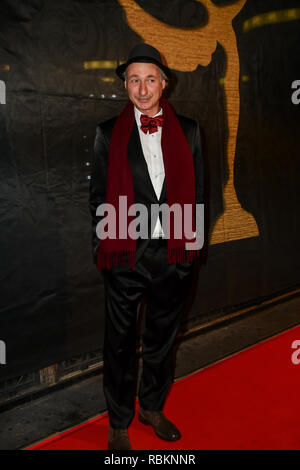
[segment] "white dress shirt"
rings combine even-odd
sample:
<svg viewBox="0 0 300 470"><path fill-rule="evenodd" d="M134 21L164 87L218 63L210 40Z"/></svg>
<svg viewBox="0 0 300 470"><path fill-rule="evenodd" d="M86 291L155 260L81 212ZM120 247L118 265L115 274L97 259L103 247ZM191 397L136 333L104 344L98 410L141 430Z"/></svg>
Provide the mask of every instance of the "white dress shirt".
<svg viewBox="0 0 300 470"><path fill-rule="evenodd" d="M165 176L163 157L161 146L161 141L162 129L159 125L157 132L150 134L148 130L146 135L141 129L141 124L140 117L142 114L135 106L134 108L136 122L139 130L139 134L145 161L146 161L150 177L152 184L158 199L159 199L161 192ZM158 217L152 238L156 238L163 235L163 231L161 225L160 220ZM155 115L157 116L162 114L162 109Z"/></svg>

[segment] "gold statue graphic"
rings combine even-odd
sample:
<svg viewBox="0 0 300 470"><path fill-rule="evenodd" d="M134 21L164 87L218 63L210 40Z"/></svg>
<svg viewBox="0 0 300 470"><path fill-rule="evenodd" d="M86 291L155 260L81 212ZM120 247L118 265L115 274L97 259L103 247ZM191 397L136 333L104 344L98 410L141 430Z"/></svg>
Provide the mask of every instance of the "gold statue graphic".
<svg viewBox="0 0 300 470"><path fill-rule="evenodd" d="M240 0L231 5L223 6L216 6L209 0L200 0L207 9L208 13L208 22L204 26L193 28L180 28L168 25L157 19L143 10L134 0L118 0L125 11L128 24L144 41L154 46L167 58L168 66L172 69L183 71L194 71L198 65L207 66L211 62L212 56L217 46L217 41L223 46L227 56L227 64L225 76L222 80L224 87L226 99L226 111L228 122L228 131L227 154L229 175L228 180L223 190L225 211L218 218L210 236L210 243L220 243L259 235L258 227L253 216L242 208L237 198L234 186L233 173L240 105L239 84L239 60L235 34L232 25L232 20L244 6L246 0Z"/></svg>

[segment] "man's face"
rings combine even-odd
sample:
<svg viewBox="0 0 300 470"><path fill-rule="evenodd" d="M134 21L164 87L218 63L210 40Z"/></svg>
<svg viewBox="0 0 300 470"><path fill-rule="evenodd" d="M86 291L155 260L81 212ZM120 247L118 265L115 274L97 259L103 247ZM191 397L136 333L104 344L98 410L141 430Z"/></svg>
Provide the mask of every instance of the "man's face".
<svg viewBox="0 0 300 470"><path fill-rule="evenodd" d="M159 110L159 101L166 84L165 80L162 80L159 67L151 63L132 63L127 67L126 76L125 87L128 93L129 98L140 112L151 117L155 116Z"/></svg>

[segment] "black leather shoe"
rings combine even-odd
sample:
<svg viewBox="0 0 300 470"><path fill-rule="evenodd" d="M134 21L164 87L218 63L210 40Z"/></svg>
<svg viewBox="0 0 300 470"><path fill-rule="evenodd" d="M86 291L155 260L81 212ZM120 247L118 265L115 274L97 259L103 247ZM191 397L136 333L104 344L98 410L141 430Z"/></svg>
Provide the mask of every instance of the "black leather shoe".
<svg viewBox="0 0 300 470"><path fill-rule="evenodd" d="M117 429L113 428L109 423L108 440L108 450L132 450L129 439L128 434L128 430L127 428L121 429Z"/></svg>
<svg viewBox="0 0 300 470"><path fill-rule="evenodd" d="M171 441L175 441L181 438L181 434L175 425L170 421L166 418L162 411L154 411L144 410L141 408L139 408L139 419L143 424L152 426L157 436L164 440Z"/></svg>

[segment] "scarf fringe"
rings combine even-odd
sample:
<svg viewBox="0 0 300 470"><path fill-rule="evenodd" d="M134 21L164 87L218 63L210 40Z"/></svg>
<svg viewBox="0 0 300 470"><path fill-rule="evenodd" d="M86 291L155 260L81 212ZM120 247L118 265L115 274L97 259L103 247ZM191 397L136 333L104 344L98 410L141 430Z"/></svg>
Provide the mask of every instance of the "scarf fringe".
<svg viewBox="0 0 300 470"><path fill-rule="evenodd" d="M97 265L100 270L109 269L120 266L123 267L134 268L136 264L136 255L135 251L123 250L119 252L105 253L99 251ZM168 248L168 255L167 264L182 263L191 262L200 256L200 250L185 250L185 248Z"/></svg>
<svg viewBox="0 0 300 470"><path fill-rule="evenodd" d="M132 268L136 265L136 255L135 251L124 250L116 252L106 253L99 249L98 256L98 260L97 265L99 270L110 269L118 266L122 266Z"/></svg>
<svg viewBox="0 0 300 470"><path fill-rule="evenodd" d="M167 262L168 264L179 263L192 262L195 258L199 258L200 254L200 250L185 250L185 248L168 248L168 258Z"/></svg>

